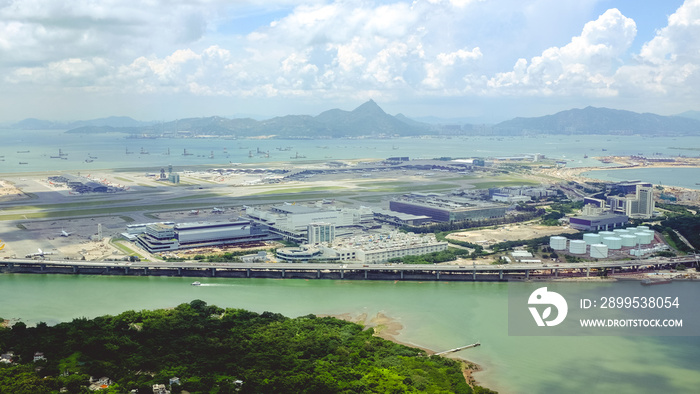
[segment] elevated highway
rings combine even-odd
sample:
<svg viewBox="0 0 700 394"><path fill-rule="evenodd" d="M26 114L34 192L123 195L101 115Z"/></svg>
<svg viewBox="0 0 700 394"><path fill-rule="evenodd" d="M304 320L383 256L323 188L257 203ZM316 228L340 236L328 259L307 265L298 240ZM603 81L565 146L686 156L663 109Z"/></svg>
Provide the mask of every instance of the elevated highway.
<svg viewBox="0 0 700 394"><path fill-rule="evenodd" d="M673 268L678 264L689 266L698 266L698 256L689 256L685 258L660 258L641 260L605 261L577 263L547 264L462 265L359 264L355 263L342 264L312 263L213 263L195 261L177 262L76 261L70 260L30 259L8 259L0 260L0 272L9 273L59 274L142 276L217 277L236 278L292 278L315 279L404 280L473 281L499 281L548 279L562 277L583 277L596 276L603 272L613 274Z"/></svg>

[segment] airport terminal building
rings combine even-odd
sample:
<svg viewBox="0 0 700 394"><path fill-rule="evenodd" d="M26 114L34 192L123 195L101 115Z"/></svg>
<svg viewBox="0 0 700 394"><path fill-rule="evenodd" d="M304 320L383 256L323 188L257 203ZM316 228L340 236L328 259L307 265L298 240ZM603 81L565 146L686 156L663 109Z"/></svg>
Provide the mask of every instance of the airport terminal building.
<svg viewBox="0 0 700 394"><path fill-rule="evenodd" d="M137 235L136 240L139 245L152 253L199 247L230 245L279 239L279 237L269 233L264 226L248 220L238 220L231 222L203 222L174 224L170 223L151 223L145 226L144 232Z"/></svg>

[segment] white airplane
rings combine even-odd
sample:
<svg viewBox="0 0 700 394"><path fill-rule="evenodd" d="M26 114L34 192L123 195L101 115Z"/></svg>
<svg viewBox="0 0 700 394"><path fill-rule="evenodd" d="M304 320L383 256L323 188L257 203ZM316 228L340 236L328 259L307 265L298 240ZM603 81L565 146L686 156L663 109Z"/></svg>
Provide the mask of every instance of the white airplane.
<svg viewBox="0 0 700 394"><path fill-rule="evenodd" d="M190 213L192 215L197 215L199 214L199 210L191 210Z"/></svg>
<svg viewBox="0 0 700 394"><path fill-rule="evenodd" d="M69 236L74 233L72 232L66 232L66 231L62 229L61 232L60 236L67 237Z"/></svg>
<svg viewBox="0 0 700 394"><path fill-rule="evenodd" d="M54 253L52 252L45 252L40 248L38 248L38 253L32 253L25 256L28 258L35 257L40 256L38 257L43 257L46 255L51 255Z"/></svg>
<svg viewBox="0 0 700 394"><path fill-rule="evenodd" d="M215 207L212 209L212 213L223 213L224 211L224 209L219 208Z"/></svg>

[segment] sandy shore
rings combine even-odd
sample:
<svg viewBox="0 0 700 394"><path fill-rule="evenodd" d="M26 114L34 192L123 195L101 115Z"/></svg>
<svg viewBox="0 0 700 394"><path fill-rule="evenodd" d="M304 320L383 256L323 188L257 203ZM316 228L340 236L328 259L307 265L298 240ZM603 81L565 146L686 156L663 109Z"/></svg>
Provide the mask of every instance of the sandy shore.
<svg viewBox="0 0 700 394"><path fill-rule="evenodd" d="M400 333L404 326L395 319L380 312L371 318L365 313L354 315L347 313L331 315L317 315L320 317L331 317L355 323L360 324L367 328L373 328L376 336L397 343L407 346L420 349L424 351L430 356L438 352L410 343L401 341L396 338ZM481 366L475 363L462 358L449 355L443 355L443 357L448 357L461 363L463 367L463 374L467 382L471 387L478 383L472 374L484 370Z"/></svg>

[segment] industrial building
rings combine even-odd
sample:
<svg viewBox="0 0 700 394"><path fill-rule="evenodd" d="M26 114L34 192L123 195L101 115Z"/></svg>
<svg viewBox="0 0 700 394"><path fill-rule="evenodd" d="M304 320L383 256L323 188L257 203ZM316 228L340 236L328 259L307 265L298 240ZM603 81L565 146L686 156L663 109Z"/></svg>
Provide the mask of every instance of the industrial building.
<svg viewBox="0 0 700 394"><path fill-rule="evenodd" d="M150 252L161 252L189 248L238 244L250 242L270 240L279 238L269 233L265 227L257 223L247 220L239 220L231 222L216 222L212 223L204 222L174 224L170 223L151 223L145 226L144 232L136 236L136 242Z"/></svg>
<svg viewBox="0 0 700 394"><path fill-rule="evenodd" d="M85 177L67 174L56 176L52 176L48 178L49 182L55 184L63 184L69 187L74 191L79 193L96 192L104 193L115 190L101 183Z"/></svg>
<svg viewBox="0 0 700 394"><path fill-rule="evenodd" d="M252 220L268 227L271 233L276 234L285 239L300 243L308 242L308 226L312 223L326 223L338 228L364 225L373 221L374 215L371 209L364 207L353 209L344 208L340 209L333 208L327 209L320 203L313 206L290 204L276 205L267 210L256 207L245 207L246 216Z"/></svg>
<svg viewBox="0 0 700 394"><path fill-rule="evenodd" d="M447 250L448 242L438 242L433 234L420 234L393 232L385 235L367 235L338 239L331 244L309 245L304 245L300 247L277 249L277 258L282 261L289 262L307 262L312 260L335 261L342 261L373 264L384 263L392 259L408 256L427 254Z"/></svg>
<svg viewBox="0 0 700 394"><path fill-rule="evenodd" d="M491 203L472 200L459 197L437 195L433 195L426 197L414 194L415 195L405 196L403 199L390 201L390 210L415 215L422 215L431 217L435 221L445 222L467 220L476 220L503 217L506 215L507 206L503 204Z"/></svg>
<svg viewBox="0 0 700 394"><path fill-rule="evenodd" d="M379 221L384 222L398 226L405 226L403 225L416 226L421 225L432 221L431 216L421 215L417 215L381 209L374 209L374 218Z"/></svg>
<svg viewBox="0 0 700 394"><path fill-rule="evenodd" d="M629 222L629 218L625 215L610 213L603 213L598 215L582 215L569 218L570 226L575 229L585 231L590 231L609 230L622 227Z"/></svg>

